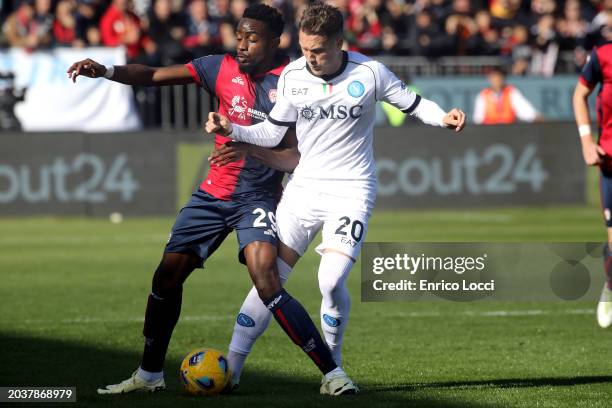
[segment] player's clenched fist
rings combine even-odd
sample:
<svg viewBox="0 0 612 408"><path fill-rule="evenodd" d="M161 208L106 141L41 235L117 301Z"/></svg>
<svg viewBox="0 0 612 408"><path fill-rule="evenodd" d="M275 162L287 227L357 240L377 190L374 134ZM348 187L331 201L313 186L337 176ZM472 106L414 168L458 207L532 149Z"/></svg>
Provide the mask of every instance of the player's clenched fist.
<svg viewBox="0 0 612 408"><path fill-rule="evenodd" d="M230 122L226 117L215 112L209 112L208 119L205 125L205 129L207 133L216 133L225 136L229 136L232 132L232 126Z"/></svg>
<svg viewBox="0 0 612 408"><path fill-rule="evenodd" d="M465 126L465 119L466 117L464 112L458 109L454 108L446 114L443 120L444 126L449 129L453 129L458 132L462 130Z"/></svg>
<svg viewBox="0 0 612 408"><path fill-rule="evenodd" d="M587 137L581 137L583 157L586 164L591 166L593 165L597 165L601 163L606 154L602 147L595 143L590 135Z"/></svg>
<svg viewBox="0 0 612 408"><path fill-rule="evenodd" d="M106 72L106 68L104 65L100 64L93 60L89 59L86 59L75 63L71 65L67 71L69 78L71 78L73 82L76 82L76 77L80 75L85 76L91 78L98 78L103 76Z"/></svg>

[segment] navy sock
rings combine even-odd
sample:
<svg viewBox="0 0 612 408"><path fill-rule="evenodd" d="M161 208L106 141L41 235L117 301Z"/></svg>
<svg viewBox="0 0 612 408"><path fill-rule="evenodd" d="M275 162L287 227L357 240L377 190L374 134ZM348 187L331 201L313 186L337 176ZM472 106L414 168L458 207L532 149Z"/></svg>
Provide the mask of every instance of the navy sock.
<svg viewBox="0 0 612 408"><path fill-rule="evenodd" d="M153 293L149 295L145 317L143 333L145 339L145 343L141 366L142 369L150 372L158 372L162 371L168 347L173 330L179 318L181 308L182 296L182 289L174 293L170 294L163 298L157 296Z"/></svg>
<svg viewBox="0 0 612 408"><path fill-rule="evenodd" d="M604 247L604 252L603 250L604 258L604 269L606 277L606 283L608 290L612 290L612 254L609 247L609 244L606 243Z"/></svg>
<svg viewBox="0 0 612 408"><path fill-rule="evenodd" d="M329 349L323 340L314 323L302 305L283 289L282 289L264 303L272 313L274 317L281 327L293 341L297 345L308 355L324 375L338 367L337 366Z"/></svg>

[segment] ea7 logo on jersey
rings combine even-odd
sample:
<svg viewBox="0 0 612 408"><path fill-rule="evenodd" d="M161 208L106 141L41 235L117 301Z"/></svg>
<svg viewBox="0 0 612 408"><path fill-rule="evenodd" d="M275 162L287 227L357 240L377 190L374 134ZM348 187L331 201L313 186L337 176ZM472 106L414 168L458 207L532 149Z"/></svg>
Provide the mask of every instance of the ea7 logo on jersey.
<svg viewBox="0 0 612 408"><path fill-rule="evenodd" d="M307 95L308 91L308 88L291 88L291 94L295 96L300 95L304 96Z"/></svg>
<svg viewBox="0 0 612 408"><path fill-rule="evenodd" d="M228 111L229 115L232 116L237 115L239 119L245 120L247 111L247 102L244 97L238 96L234 96L231 101L232 107Z"/></svg>
<svg viewBox="0 0 612 408"><path fill-rule="evenodd" d="M349 118L356 119L361 117L363 105L350 106L340 105L331 105L327 107L320 106L316 108L312 108L308 106L304 106L300 111L300 115L305 119L309 121L313 119L345 119Z"/></svg>

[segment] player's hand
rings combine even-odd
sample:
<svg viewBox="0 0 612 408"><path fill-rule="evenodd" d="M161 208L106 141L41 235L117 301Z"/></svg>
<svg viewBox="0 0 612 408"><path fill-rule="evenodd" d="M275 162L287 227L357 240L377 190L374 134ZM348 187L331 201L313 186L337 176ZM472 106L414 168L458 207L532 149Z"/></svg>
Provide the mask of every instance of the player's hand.
<svg viewBox="0 0 612 408"><path fill-rule="evenodd" d="M458 109L454 108L446 114L446 115L443 119L443 123L445 128L449 129L453 129L457 132L461 131L465 126L465 119L466 117L464 112Z"/></svg>
<svg viewBox="0 0 612 408"><path fill-rule="evenodd" d="M68 77L72 79L73 83L77 82L76 81L76 77L80 75L85 76L91 78L98 78L103 76L106 72L106 67L90 59L86 59L75 63L71 65L67 71Z"/></svg>
<svg viewBox="0 0 612 408"><path fill-rule="evenodd" d="M592 166L597 165L601 163L606 154L602 147L593 141L592 137L587 135L581 138L583 156L584 160L587 165Z"/></svg>
<svg viewBox="0 0 612 408"><path fill-rule="evenodd" d="M205 128L206 132L212 134L216 133L225 136L229 136L232 132L232 126L230 121L226 117L215 112L210 112L208 118L207 122L205 124Z"/></svg>
<svg viewBox="0 0 612 408"><path fill-rule="evenodd" d="M229 163L244 160L249 153L249 144L231 141L224 144L212 151L208 159L211 165L215 165L219 167L225 166Z"/></svg>

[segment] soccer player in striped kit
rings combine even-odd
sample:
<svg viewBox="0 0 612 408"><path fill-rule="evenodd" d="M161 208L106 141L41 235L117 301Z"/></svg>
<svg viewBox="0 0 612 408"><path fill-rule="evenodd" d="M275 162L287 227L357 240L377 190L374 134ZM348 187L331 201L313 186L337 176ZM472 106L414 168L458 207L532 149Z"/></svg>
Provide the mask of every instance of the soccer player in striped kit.
<svg viewBox="0 0 612 408"><path fill-rule="evenodd" d="M146 312L144 329L145 345L140 367L125 381L98 389L99 394L118 394L136 391L157 391L165 388L163 366L171 335L180 315L183 282L195 268L202 267L205 260L213 253L232 230L237 231L240 261L246 263L262 307L269 309L284 331L313 361L325 376L338 382L351 382L342 369L338 367L312 320L299 302L283 289L276 265L277 251L277 234L274 214L281 189L282 170L292 170L300 156L295 149L295 136L289 135L284 141L289 147L275 151L259 149L259 161L250 156L226 166L214 166L191 199L178 215L161 261L154 275ZM75 63L67 71L74 81L79 74L93 78L102 77L125 84L149 86L196 83L218 99L220 112L237 124L248 125L264 121L275 103L278 76L288 61L286 57L279 56L277 51L284 24L280 13L274 8L259 4L248 7L237 27L237 55L212 55L196 59L185 65L162 68L153 68L134 64L123 66L105 67L89 59ZM218 134L215 141L217 148L231 140ZM276 163L277 171L260 162Z"/></svg>
<svg viewBox="0 0 612 408"><path fill-rule="evenodd" d="M576 123L578 127L585 164L591 166L599 166L600 174L600 191L603 216L607 229L607 240L608 244L604 246L604 268L606 279L597 309L597 322L603 328L612 327L612 160L612 42L607 42L593 50L588 61L583 68L574 91L573 102ZM600 85L597 95L597 122L599 137L597 141L594 140L590 120L588 96ZM612 22L612 11L608 10L608 32Z"/></svg>

